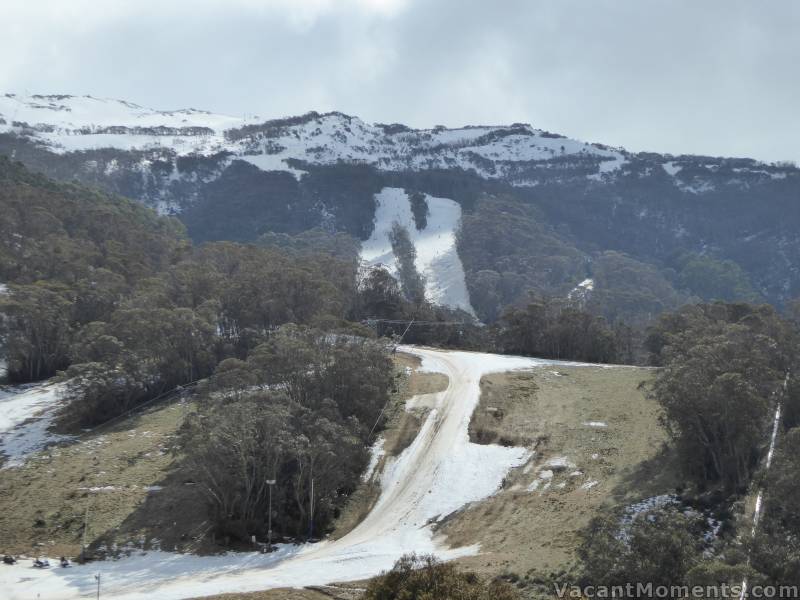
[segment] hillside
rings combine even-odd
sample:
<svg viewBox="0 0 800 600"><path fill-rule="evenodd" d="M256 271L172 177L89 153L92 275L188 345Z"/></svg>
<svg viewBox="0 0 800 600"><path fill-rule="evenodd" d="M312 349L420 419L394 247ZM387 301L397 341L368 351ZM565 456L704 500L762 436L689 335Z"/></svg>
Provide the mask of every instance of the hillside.
<svg viewBox="0 0 800 600"><path fill-rule="evenodd" d="M62 573L39 573L23 587L11 586L12 599L31 591L66 599L91 589L94 570L101 570L106 593L133 598L142 593L171 598L365 579L388 567L405 550L435 551L494 575L564 567L564 560L544 562L527 548L530 543L524 525L529 513L548 506L564 519L561 502L570 502L587 518L654 449L645 439L660 440L654 408L644 403L635 385L647 375L636 369L615 368L603 369L535 359L403 348L413 356L397 356L396 363L400 384L389 409L393 414L348 510L362 513L354 526L346 511L328 540L310 545L281 544L275 555L260 554L244 543L241 553L201 556L164 552L176 549L203 553L216 550L206 535L210 529L196 481L186 479L185 462L192 449L180 433L202 408L203 398L167 401L102 429L82 434L65 445L30 455L26 463L6 471L0 491L1 527L6 534L7 552L76 555L84 538L93 554L122 553L122 560L97 562ZM481 420L498 401L508 420L496 414L490 420L506 436L519 420L536 424L529 437L516 437L498 445L468 437L467 426L487 428ZM559 484L567 475L557 468L552 490L530 488L529 479L546 481L548 465L564 454L583 471L566 486ZM568 562L571 552L563 543L564 532L555 527L538 534L538 548L561 547ZM582 419L605 419L610 431L595 433ZM624 441L621 429L644 435L638 443ZM568 399L555 419L551 406L566 393ZM506 560L517 546L521 554L512 563ZM500 542L498 529L507 529L508 542ZM584 401L587 392L597 399L588 407ZM14 570L3 569L0 578L13 576Z"/></svg>
<svg viewBox="0 0 800 600"><path fill-rule="evenodd" d="M584 298L589 309L612 320L647 322L662 311L692 300L767 300L779 306L800 293L800 206L800 170L791 165L770 165L748 159L639 153L570 139L524 124L416 130L400 125L369 124L342 113L314 114L275 120L221 116L197 110L156 111L121 101L87 97L6 95L0 98L0 151L57 179L78 179L139 200L164 212L178 215L195 241L224 240L251 241L268 232L295 234L317 227L346 233L369 243L386 189L404 189L410 198L425 195L420 215L433 197L458 204L463 216L456 249L466 278L453 277L453 260L431 270L418 246L418 271L428 270L427 298L466 308L462 292L447 292L451 286L466 286L471 306L483 321L496 319L498 308L521 301L529 292L565 297L584 280L592 279L593 289Z"/></svg>

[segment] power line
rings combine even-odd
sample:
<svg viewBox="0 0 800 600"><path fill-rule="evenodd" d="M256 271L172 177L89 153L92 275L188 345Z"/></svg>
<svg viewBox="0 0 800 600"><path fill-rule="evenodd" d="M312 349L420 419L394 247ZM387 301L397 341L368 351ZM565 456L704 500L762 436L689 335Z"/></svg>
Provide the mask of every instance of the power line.
<svg viewBox="0 0 800 600"><path fill-rule="evenodd" d="M377 323L381 323L403 325L461 325L474 325L474 323L463 321L426 321L413 319L409 320L389 319L366 319L362 322L368 325Z"/></svg>
<svg viewBox="0 0 800 600"><path fill-rule="evenodd" d="M172 396L177 395L182 396L182 393L195 387L204 380L200 379L180 385L165 391L150 399L142 403L135 406L119 415L112 417L106 421L94 426L83 433L94 433L134 413L138 412L159 401Z"/></svg>

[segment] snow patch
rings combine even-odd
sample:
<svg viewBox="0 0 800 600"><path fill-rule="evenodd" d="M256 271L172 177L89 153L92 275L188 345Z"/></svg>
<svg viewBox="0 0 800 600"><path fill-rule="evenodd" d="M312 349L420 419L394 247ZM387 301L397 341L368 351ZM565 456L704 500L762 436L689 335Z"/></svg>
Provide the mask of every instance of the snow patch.
<svg viewBox="0 0 800 600"><path fill-rule="evenodd" d="M380 436L370 448L370 459L366 470L362 475L362 481L365 482L369 481L372 477L380 460L385 454L384 446L385 440L383 436Z"/></svg>
<svg viewBox="0 0 800 600"><path fill-rule="evenodd" d="M441 400L445 392L438 392L434 393L416 395L406 400L405 409L408 412L421 409L431 409L439 406Z"/></svg>
<svg viewBox="0 0 800 600"><path fill-rule="evenodd" d="M575 464L570 461L565 457L561 456L562 457L554 457L547 461L546 466L550 468L555 471L562 471L568 469L574 468Z"/></svg>
<svg viewBox="0 0 800 600"><path fill-rule="evenodd" d="M585 300L594 289L595 284L593 278L587 278L579 283L575 288L569 292L568 299L579 300Z"/></svg>
<svg viewBox="0 0 800 600"><path fill-rule="evenodd" d="M60 405L60 396L64 388L63 384L10 386L0 390L0 454L5 455L6 459L3 468L17 467L22 465L31 454L57 442L72 439L68 436L54 434L49 431L54 419L56 410Z"/></svg>
<svg viewBox="0 0 800 600"><path fill-rule="evenodd" d="M405 190L400 188L384 188L376 197L377 205L373 232L368 240L362 244L361 259L369 265L386 267L393 276L397 277L397 258L393 252L389 235L395 222L406 228L416 251L415 265L419 273L425 277L426 298L433 303L461 309L474 316L466 286L463 266L457 252L455 234L461 219L461 206L453 200L426 195L429 212L426 227L418 231L414 221L409 198Z"/></svg>

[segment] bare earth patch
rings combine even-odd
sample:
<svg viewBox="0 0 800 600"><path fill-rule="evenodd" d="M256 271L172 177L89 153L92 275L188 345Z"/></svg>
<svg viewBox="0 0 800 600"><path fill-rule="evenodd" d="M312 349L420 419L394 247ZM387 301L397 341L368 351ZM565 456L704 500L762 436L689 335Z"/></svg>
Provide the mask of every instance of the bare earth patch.
<svg viewBox="0 0 800 600"><path fill-rule="evenodd" d="M493 374L481 381L481 400L470 425L470 437L475 442L526 446L534 453L527 464L510 472L500 492L483 502L464 508L445 522L441 529L451 547L480 543L481 554L459 560L464 567L485 573L543 574L568 569L574 560L578 534L603 503L615 503L648 494L650 471L659 471L656 461L667 435L658 423L659 409L655 402L648 400L638 385L652 376L650 370L633 368L565 367L543 367L531 371ZM659 472L658 489L669 482L668 473Z"/></svg>
<svg viewBox="0 0 800 600"><path fill-rule="evenodd" d="M54 447L34 455L22 467L5 469L0 472L0 552L27 555L76 556L80 553L84 535L84 521L89 522L85 541L93 550L131 547L211 553L216 549L204 538L207 531L205 499L198 487L182 479L178 467L181 456L172 452L174 438L187 412L192 410L192 403L157 406L96 433L85 433L68 445ZM379 473L386 458L397 455L416 435L421 422L417 414L405 411L405 401L412 396L446 388L446 378L440 375L418 373L419 360L412 356L397 353L395 360L399 376L397 390L387 408L388 426L383 434L385 454L376 468ZM367 480L358 490L340 518L336 535L343 535L363 518L379 495L379 483Z"/></svg>

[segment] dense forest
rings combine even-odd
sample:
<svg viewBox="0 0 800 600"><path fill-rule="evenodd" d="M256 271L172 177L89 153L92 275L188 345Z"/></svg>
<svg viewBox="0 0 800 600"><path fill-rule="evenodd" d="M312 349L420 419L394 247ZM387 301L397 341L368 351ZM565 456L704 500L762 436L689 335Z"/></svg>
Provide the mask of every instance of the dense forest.
<svg viewBox="0 0 800 600"><path fill-rule="evenodd" d="M229 539L247 539L247 533L258 530L266 512L263 471L282 482L276 504L282 535L312 535L306 515L309 483L315 481L316 524L323 532L365 467L367 437L376 425L394 379L386 345L372 340L371 331L345 319L355 318L360 307L373 301L369 284L357 289L355 255L347 251L347 239L309 234L288 245L272 239L259 246L224 242L193 248L178 220L161 216L134 202L73 185L54 183L0 158L1 251L0 280L8 283L8 293L0 296L2 330L11 381L37 381L63 372L68 400L61 416L64 428L99 425L169 391L201 380L199 413L184 427L185 470L206 489L217 533ZM341 257L314 250L316 242L322 249L342 246ZM233 474L244 472L259 477L257 486ZM397 291L397 307L404 304Z"/></svg>
<svg viewBox="0 0 800 600"><path fill-rule="evenodd" d="M797 263L800 258L797 202L798 170L787 166L761 164L749 159L626 153L624 166L609 177L594 178L598 157L567 156L513 163L524 186L514 178L488 178L457 166L418 165L415 170L390 170L356 161L322 165L314 161L314 148L309 148L309 160L289 159L283 171L263 171L241 157L227 153L181 156L171 149L127 150L104 148L55 155L24 135L0 134L0 152L12 154L31 168L61 180L76 180L133 198L180 218L193 242L232 241L252 243L267 234L296 236L312 228L348 234L363 242L371 233L376 194L384 187L400 187L409 191L415 225L419 228L428 221L424 194L455 200L463 211L458 246L473 307L483 323L495 322L506 308L525 304L531 290L541 297L565 297L582 279L592 278L595 287L582 308L613 323L642 326L688 302L728 301L767 302L779 307L800 294ZM253 137L253 152L259 153L264 128L283 131L295 124L312 122L321 115L311 115L237 131L235 136ZM497 135L513 135L513 126ZM343 128L350 118L342 116Z"/></svg>

